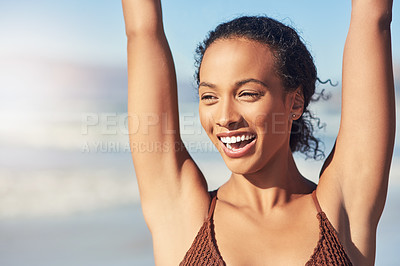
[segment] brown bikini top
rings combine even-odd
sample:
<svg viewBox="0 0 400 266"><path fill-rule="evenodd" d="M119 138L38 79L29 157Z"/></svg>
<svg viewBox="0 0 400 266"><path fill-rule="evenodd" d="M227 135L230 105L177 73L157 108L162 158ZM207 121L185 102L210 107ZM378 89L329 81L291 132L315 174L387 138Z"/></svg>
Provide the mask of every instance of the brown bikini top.
<svg viewBox="0 0 400 266"><path fill-rule="evenodd" d="M317 265L352 265L352 264L339 240L336 231L322 210L316 197L316 191L314 190L311 194L318 212L317 217L319 219L320 237L316 247L308 262L307 261L306 266ZM180 265L226 265L217 247L213 229L213 215L217 198L217 190L209 192L211 200L208 217L200 229L191 246Z"/></svg>

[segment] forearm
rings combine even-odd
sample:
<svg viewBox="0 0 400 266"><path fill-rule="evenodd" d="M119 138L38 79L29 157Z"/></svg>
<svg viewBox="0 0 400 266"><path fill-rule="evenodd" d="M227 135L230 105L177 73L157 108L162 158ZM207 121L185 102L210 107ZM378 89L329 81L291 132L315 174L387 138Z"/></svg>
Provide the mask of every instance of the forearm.
<svg viewBox="0 0 400 266"><path fill-rule="evenodd" d="M128 37L135 34L146 33L163 33L162 17L161 4L160 0L122 0L123 11L124 15L126 33Z"/></svg>
<svg viewBox="0 0 400 266"><path fill-rule="evenodd" d="M352 20L356 20L359 17L363 17L365 18L364 22L368 22L368 21L373 23L377 21L379 25L383 28L388 28L392 19L392 10L393 0L352 0Z"/></svg>
<svg viewBox="0 0 400 266"><path fill-rule="evenodd" d="M344 51L343 68L344 66L344 75L352 75L352 78L343 77L345 82L356 79L357 82L368 83L363 80L375 82L383 82L386 88L392 89L393 80L392 71L391 36L390 27L392 15L392 0L358 0L353 1L350 26ZM376 74L368 76L368 72L373 72Z"/></svg>

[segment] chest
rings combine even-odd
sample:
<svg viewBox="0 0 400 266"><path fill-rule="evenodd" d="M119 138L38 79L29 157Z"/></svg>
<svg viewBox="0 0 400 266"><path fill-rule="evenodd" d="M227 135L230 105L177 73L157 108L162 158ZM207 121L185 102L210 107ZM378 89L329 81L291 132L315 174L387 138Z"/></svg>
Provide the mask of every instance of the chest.
<svg viewBox="0 0 400 266"><path fill-rule="evenodd" d="M264 219L252 216L245 213L217 207L213 218L215 240L217 244L219 252L227 265L305 265L313 254L320 237L319 222L314 211L306 212L308 211L295 212L291 214L285 213L276 214Z"/></svg>

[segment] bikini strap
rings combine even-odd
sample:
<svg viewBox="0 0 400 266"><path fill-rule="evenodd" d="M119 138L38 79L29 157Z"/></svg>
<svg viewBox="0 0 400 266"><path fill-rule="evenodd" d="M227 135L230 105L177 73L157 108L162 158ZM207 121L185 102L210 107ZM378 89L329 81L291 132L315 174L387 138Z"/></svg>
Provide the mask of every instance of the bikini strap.
<svg viewBox="0 0 400 266"><path fill-rule="evenodd" d="M209 208L208 217L208 219L211 219L212 216L215 208L217 197L217 195L218 189L215 190L210 192L209 193L211 200Z"/></svg>
<svg viewBox="0 0 400 266"><path fill-rule="evenodd" d="M312 193L312 197L315 205L318 212L318 213L322 213L322 209L321 209L320 205L316 196L316 191L315 189Z"/></svg>

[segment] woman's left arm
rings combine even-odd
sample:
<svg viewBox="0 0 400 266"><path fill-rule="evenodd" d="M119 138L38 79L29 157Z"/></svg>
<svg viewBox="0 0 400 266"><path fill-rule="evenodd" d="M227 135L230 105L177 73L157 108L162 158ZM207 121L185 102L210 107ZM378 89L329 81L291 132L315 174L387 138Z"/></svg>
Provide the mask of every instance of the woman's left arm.
<svg viewBox="0 0 400 266"><path fill-rule="evenodd" d="M391 48L391 33L390 29L393 0L353 0L350 26L344 50L343 63L342 101L341 122L336 144L331 161L321 177L321 186L326 182L334 193L348 217L351 232L351 239L365 258L376 252L369 246L362 247L366 239L357 239L367 237L367 230L375 232L378 222L383 210L387 192L388 179L394 143L395 129L395 100Z"/></svg>

